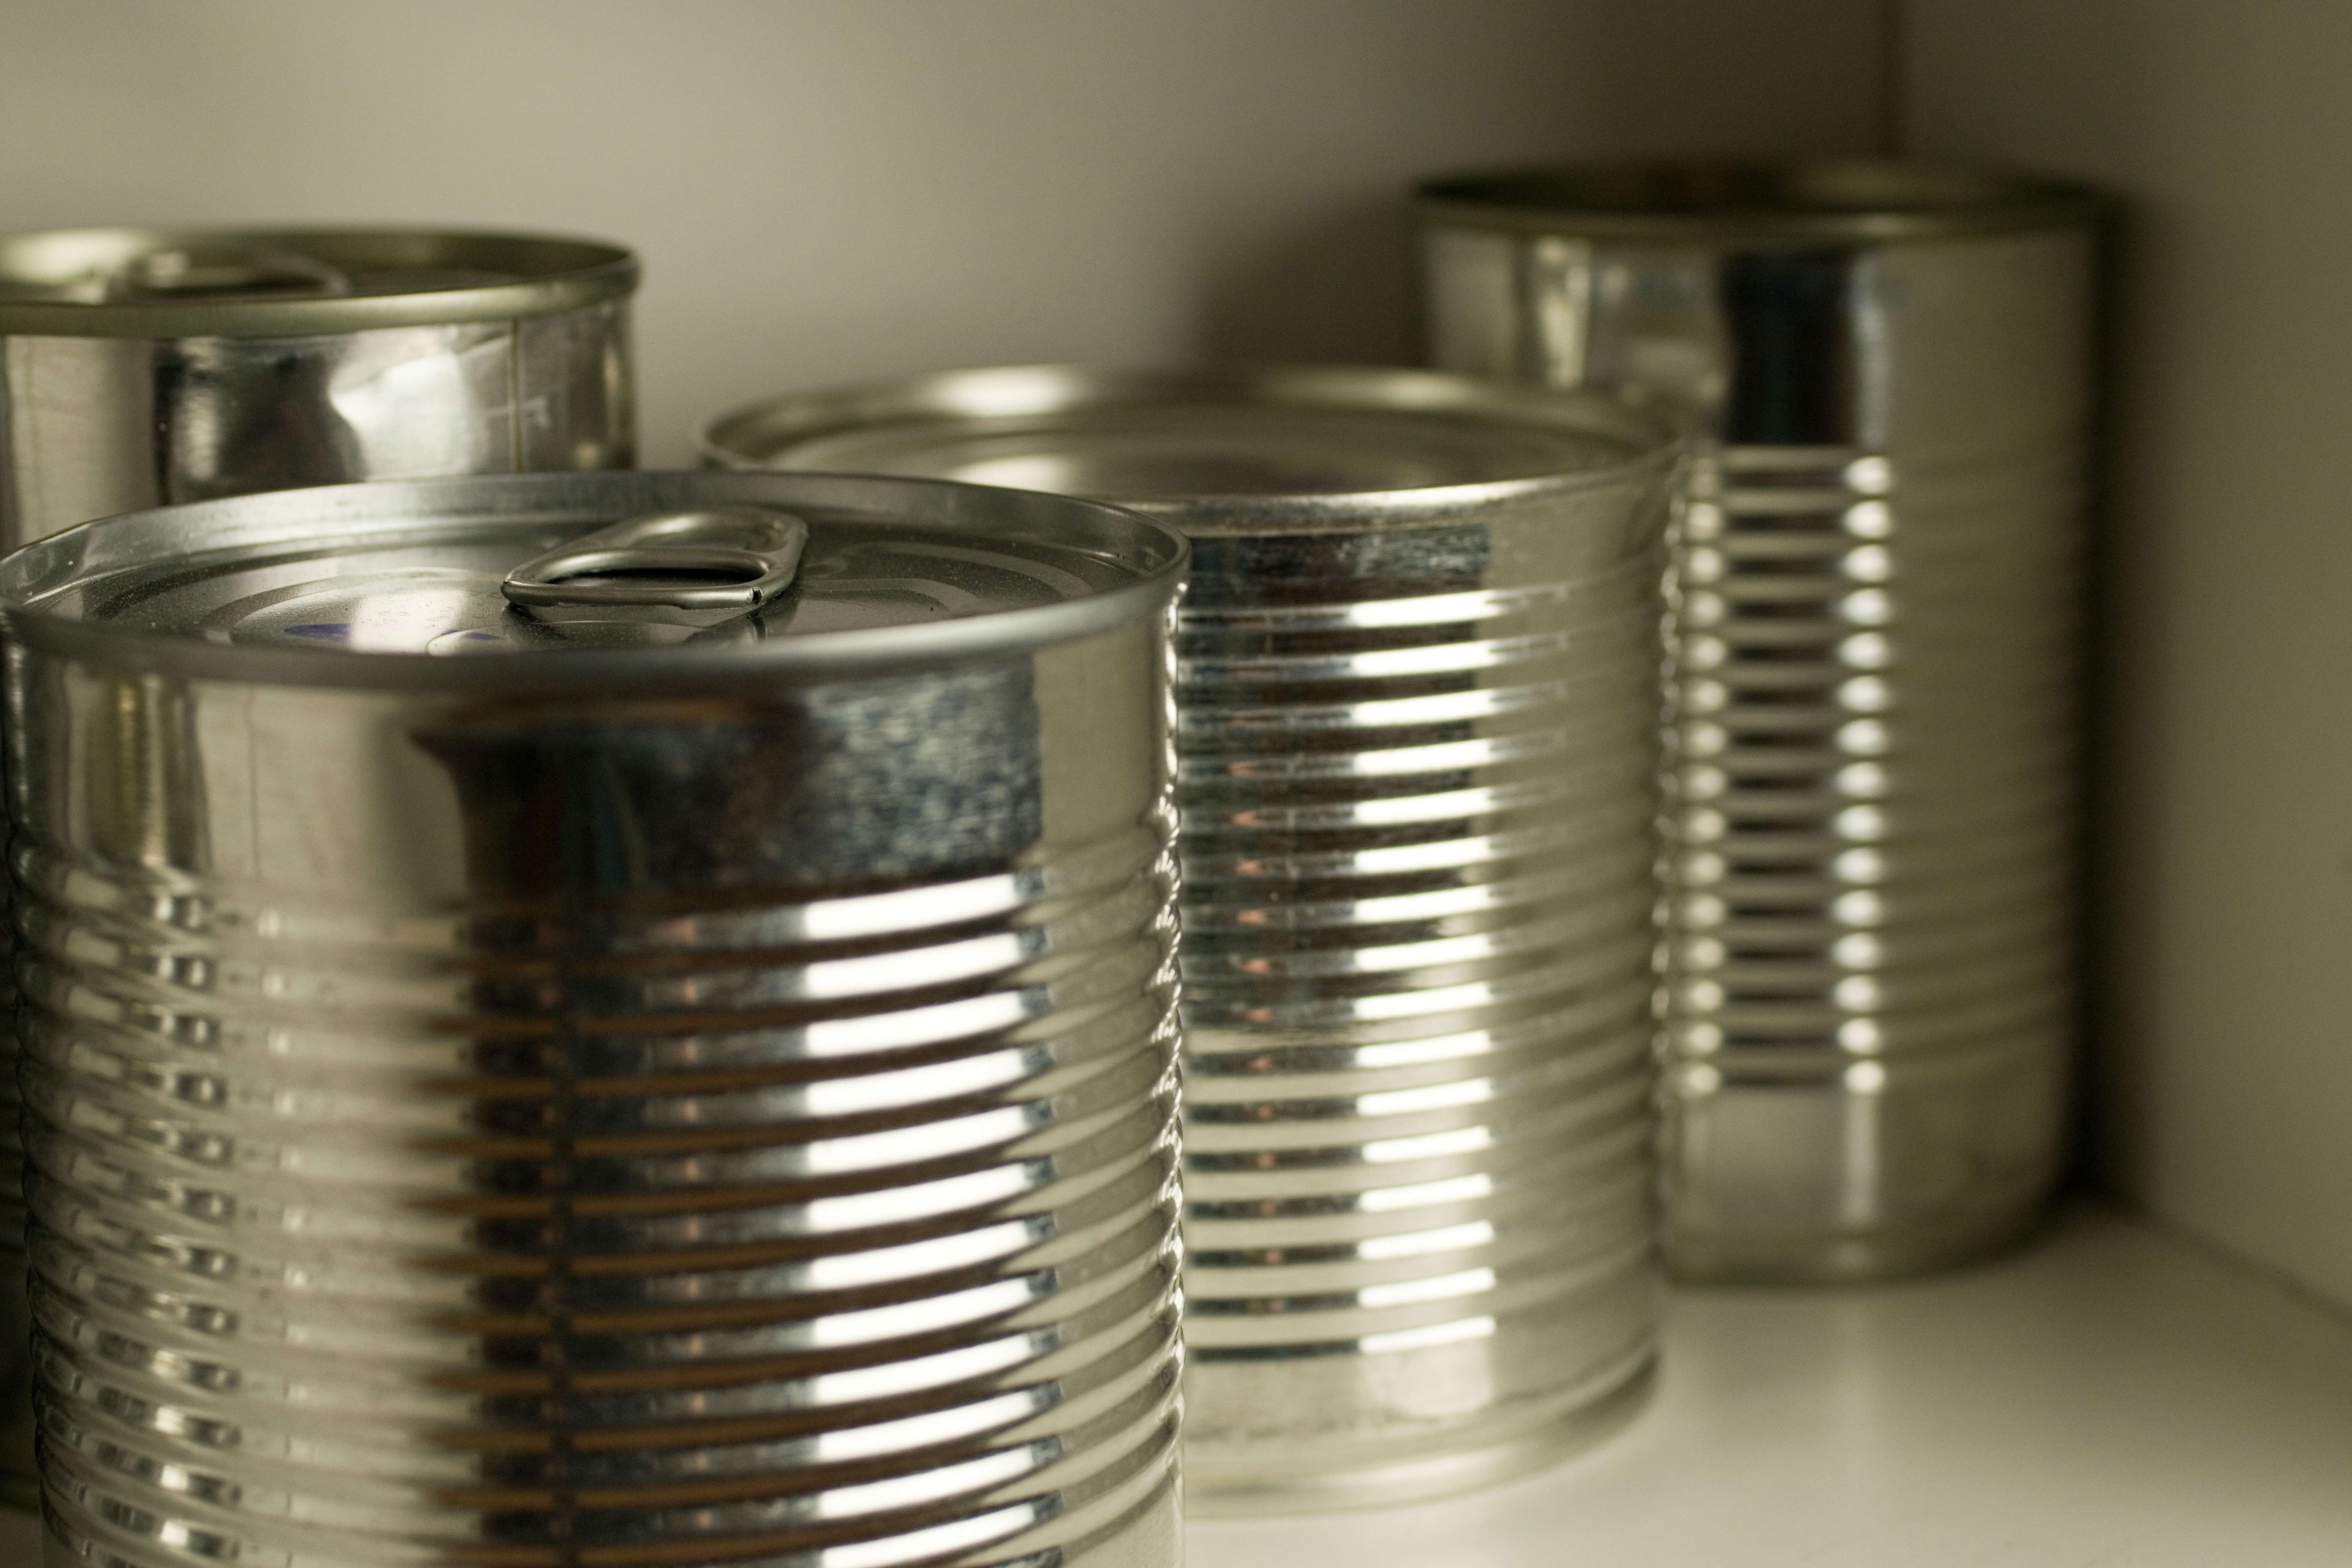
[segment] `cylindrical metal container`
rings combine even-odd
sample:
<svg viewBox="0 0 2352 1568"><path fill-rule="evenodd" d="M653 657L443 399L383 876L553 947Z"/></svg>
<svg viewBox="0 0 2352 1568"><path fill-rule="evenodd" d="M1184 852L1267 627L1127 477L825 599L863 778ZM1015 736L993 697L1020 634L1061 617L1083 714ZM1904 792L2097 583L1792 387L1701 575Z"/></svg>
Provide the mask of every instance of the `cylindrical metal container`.
<svg viewBox="0 0 2352 1568"><path fill-rule="evenodd" d="M628 466L636 458L628 358L628 295L638 286L635 256L593 241L427 230L215 230L73 228L0 239L0 551L116 511L310 484ZM16 1191L16 1071L0 1079L0 1498L25 1499L33 1484L19 1246L25 1216Z"/></svg>
<svg viewBox="0 0 2352 1568"><path fill-rule="evenodd" d="M0 545L11 549L83 521L159 505L343 481L629 467L635 451L627 311L639 270L630 252L598 241L415 229L202 230L121 228L48 231L0 238Z"/></svg>
<svg viewBox="0 0 2352 1568"><path fill-rule="evenodd" d="M3 564L41 1461L53 1560L131 1568L549 1568L935 1563L1172 1568L1177 1561L1178 1163L1169 609L1187 562L1182 538L1147 520L1073 500L866 477L642 474L455 479L289 492L131 514L33 546Z"/></svg>
<svg viewBox="0 0 2352 1568"><path fill-rule="evenodd" d="M1593 1436L1636 1407L1653 1356L1656 1287L1650 1150L1657 592L1671 453L1663 429L1613 404L1402 371L1125 374L1035 367L978 372L772 402L718 421L707 447L724 462L925 473L1115 498L1181 526L1194 541L1177 676L1185 935L1187 1462L1195 1508L1223 1513L1352 1506L1480 1485Z"/></svg>
<svg viewBox="0 0 2352 1568"><path fill-rule="evenodd" d="M2081 187L1963 169L1866 160L1752 166L1600 167L1453 178L1424 185L1420 208L1430 357L1439 366L1646 395L1706 433L1675 564L1667 1002L1669 1255L1688 1278L1815 1279L1889 1275L1966 1259L2017 1237L2040 1212L2062 1163L2073 1000L2077 604L2089 382L2094 197Z"/></svg>
<svg viewBox="0 0 2352 1568"><path fill-rule="evenodd" d="M630 467L635 452L626 310L638 267L628 251L601 243L509 235L406 230L257 231L85 228L0 238L0 551L95 518L168 503L350 480ZM16 1107L0 1109L0 1498L30 1493L30 1412L25 1401ZM0 1096L13 1102L16 1074L0 1070Z"/></svg>

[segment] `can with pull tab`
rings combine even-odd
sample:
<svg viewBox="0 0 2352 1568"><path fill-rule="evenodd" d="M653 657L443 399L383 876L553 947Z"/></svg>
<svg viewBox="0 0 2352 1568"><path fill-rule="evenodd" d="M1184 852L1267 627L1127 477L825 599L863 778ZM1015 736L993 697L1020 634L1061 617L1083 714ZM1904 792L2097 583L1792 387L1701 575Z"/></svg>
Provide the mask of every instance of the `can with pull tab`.
<svg viewBox="0 0 2352 1568"><path fill-rule="evenodd" d="M635 454L628 310L638 264L626 249L593 241L415 229L240 230L109 228L47 231L0 238L0 552L99 517L170 503L354 480L627 467ZM25 1378L16 1073L0 1041L0 1500L31 1500L33 1471Z"/></svg>
<svg viewBox="0 0 2352 1568"><path fill-rule="evenodd" d="M1173 531L1097 503L886 478L647 473L477 479L297 490L126 515L20 552L0 569L7 649L40 1466L53 1551L129 1568L259 1562L355 1568L628 1568L740 1562L1171 1568L1177 1563L1178 1157L1169 618L1188 552Z"/></svg>

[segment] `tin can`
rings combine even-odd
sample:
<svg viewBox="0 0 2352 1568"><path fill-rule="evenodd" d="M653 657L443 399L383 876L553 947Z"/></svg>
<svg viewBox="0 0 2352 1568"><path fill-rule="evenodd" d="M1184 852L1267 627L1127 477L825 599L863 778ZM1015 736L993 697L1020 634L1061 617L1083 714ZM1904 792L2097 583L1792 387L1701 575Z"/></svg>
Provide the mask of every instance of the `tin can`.
<svg viewBox="0 0 2352 1568"><path fill-rule="evenodd" d="M1615 404L1396 370L1147 374L1033 367L976 372L772 402L719 420L705 439L722 462L920 473L1111 497L1179 526L1194 541L1177 673L1185 994L1187 1476L1195 1511L1231 1513L1354 1506L1471 1487L1545 1460L1608 1429L1637 1406L1655 1348L1651 1023L1658 590L1672 451L1664 429Z"/></svg>
<svg viewBox="0 0 2352 1568"><path fill-rule="evenodd" d="M1177 1562L1178 1162L1169 611L1187 561L1181 535L1111 508L1060 498L871 478L647 473L433 480L295 491L139 512L32 546L3 564L41 1467L52 1549L67 1560L153 1567L904 1563L1170 1568Z"/></svg>
<svg viewBox="0 0 2352 1568"><path fill-rule="evenodd" d="M626 310L638 267L627 250L591 241L421 230L243 231L104 228L32 233L0 239L0 551L94 518L164 504L349 480L629 467L635 457ZM22 1208L13 1185L17 1115L0 1105L0 1168L11 1172L0 1211L0 1496L26 1501L33 1489L20 1291ZM0 1073L0 1094L16 1095L14 1068Z"/></svg>
<svg viewBox="0 0 2352 1568"><path fill-rule="evenodd" d="M627 316L639 267L627 250L596 241L422 229L217 230L109 228L35 232L0 240L0 544L10 549L89 519L167 504L341 481L630 467L635 454Z"/></svg>
<svg viewBox="0 0 2352 1568"><path fill-rule="evenodd" d="M2063 1164L2074 999L2078 629L2095 198L2083 187L1979 170L1877 160L1763 165L1605 166L1465 176L1423 185L1420 215L1429 357L1435 365L1645 397L1703 434L1675 562L1667 994L1669 1254L1677 1272L1695 1279L1812 1280L1896 1275L1978 1257L2023 1233L2041 1211Z"/></svg>

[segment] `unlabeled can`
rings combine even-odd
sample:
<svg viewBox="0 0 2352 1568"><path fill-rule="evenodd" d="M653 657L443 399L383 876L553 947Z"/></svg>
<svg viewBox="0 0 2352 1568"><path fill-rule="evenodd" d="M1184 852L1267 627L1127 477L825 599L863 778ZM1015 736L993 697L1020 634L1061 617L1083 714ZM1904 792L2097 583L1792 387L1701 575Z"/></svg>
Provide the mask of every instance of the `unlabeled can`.
<svg viewBox="0 0 2352 1568"><path fill-rule="evenodd" d="M1831 1279L1905 1273L1972 1258L2017 1237L2040 1213L2063 1163L2074 994L2078 620L2095 198L2083 187L1979 170L1880 160L1764 165L1602 166L1463 176L1423 185L1420 213L1429 355L1440 367L1637 394L1693 421L1705 437L1675 566L1667 994L1669 1254L1676 1271L1696 1279Z"/></svg>
<svg viewBox="0 0 2352 1568"><path fill-rule="evenodd" d="M237 230L100 228L29 233L0 239L0 551L94 518L169 503L351 480L629 467L635 458L626 310L639 269L629 251L592 241L420 229ZM31 1492L30 1434L24 1389L17 1114L0 1103L0 1499ZM0 1070L0 1098L14 1102L16 1073Z"/></svg>
<svg viewBox="0 0 2352 1568"><path fill-rule="evenodd" d="M1662 428L1614 404L1395 370L1148 374L1028 367L787 398L721 418L705 439L722 462L920 473L1116 498L1182 528L1194 541L1177 673L1185 942L1187 1461L1195 1510L1222 1513L1353 1506L1470 1487L1530 1466L1606 1430L1637 1405L1653 1357L1657 1299L1650 1164L1658 583L1673 453Z"/></svg>
<svg viewBox="0 0 2352 1568"><path fill-rule="evenodd" d="M653 473L374 483L157 509L34 545L3 564L41 1461L55 1559L139 1568L955 1563L1171 1568L1177 1563L1178 1156L1169 628L1188 552L1172 530L1096 503L897 479Z"/></svg>
<svg viewBox="0 0 2352 1568"><path fill-rule="evenodd" d="M37 232L0 238L0 545L11 549L85 520L166 504L344 481L631 467L635 451L627 311L639 268L629 251L603 242L520 235L411 229L228 230L109 228Z"/></svg>

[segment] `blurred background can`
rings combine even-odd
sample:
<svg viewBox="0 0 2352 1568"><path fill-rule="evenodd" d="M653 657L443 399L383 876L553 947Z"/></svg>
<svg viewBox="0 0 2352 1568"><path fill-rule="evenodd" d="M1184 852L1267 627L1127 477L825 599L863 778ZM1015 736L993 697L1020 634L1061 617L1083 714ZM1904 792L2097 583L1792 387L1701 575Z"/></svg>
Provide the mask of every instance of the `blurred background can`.
<svg viewBox="0 0 2352 1568"><path fill-rule="evenodd" d="M17 553L0 574L8 648L40 1454L53 1552L135 1568L222 1563L542 1567L732 1562L1172 1566L1177 1561L1178 1257L1173 816L1167 726L1170 610L1188 553L1173 531L1091 502L898 479L613 473L373 484L215 501L130 515Z"/></svg>
<svg viewBox="0 0 2352 1568"><path fill-rule="evenodd" d="M352 480L628 468L635 458L627 310L639 269L629 251L602 242L516 235L408 229L215 230L121 228L47 231L0 238L0 545L11 549L85 520L166 504Z"/></svg>
<svg viewBox="0 0 2352 1568"><path fill-rule="evenodd" d="M1690 422L1703 437L1674 571L1666 1026L1669 1258L1687 1278L1819 1279L1904 1273L1977 1256L2021 1233L2040 1212L2062 1166L2074 1000L2078 625L2096 199L2082 187L1967 168L1873 160L1764 165L1659 164L1532 170L1435 180L1420 188L1420 236L1428 355L1433 365L1560 386L1613 388Z"/></svg>
<svg viewBox="0 0 2352 1568"><path fill-rule="evenodd" d="M720 463L913 473L1111 498L1178 526L1194 541L1176 674L1185 936L1187 1479L1195 1511L1227 1513L1353 1506L1482 1485L1601 1434L1637 1406L1654 1355L1657 1286L1651 1149L1658 590L1675 452L1664 427L1612 402L1405 371L1318 369L1150 374L1030 366L777 399L714 422L705 447Z"/></svg>
<svg viewBox="0 0 2352 1568"><path fill-rule="evenodd" d="M627 311L639 268L627 250L592 241L418 229L238 230L102 228L37 232L0 238L0 552L98 517L170 503L352 480L631 467L635 446ZM25 1376L16 1107L0 1106L0 1497L29 1501L32 1472ZM16 1073L0 1070L0 1096L13 1102Z"/></svg>

